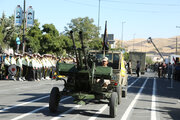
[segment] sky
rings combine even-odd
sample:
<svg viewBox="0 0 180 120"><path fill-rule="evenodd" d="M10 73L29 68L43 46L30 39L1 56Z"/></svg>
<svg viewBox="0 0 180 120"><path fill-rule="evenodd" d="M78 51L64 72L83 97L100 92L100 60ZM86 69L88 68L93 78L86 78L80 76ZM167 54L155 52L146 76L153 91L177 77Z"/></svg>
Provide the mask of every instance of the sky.
<svg viewBox="0 0 180 120"><path fill-rule="evenodd" d="M104 33L105 21L107 21L107 28L108 34L114 34L114 38L116 39L131 40L135 38L146 38L150 37L155 38L168 38L173 37L180 34L180 28L175 27L180 25L180 0L153 0L149 1L145 0L100 0L100 11L99 24L101 28L100 33L102 34ZM98 25L98 16L99 0L26 0L26 10L28 6L32 6L35 12L35 18L41 23L41 27L44 24L51 24L51 23L55 25L59 32L63 32L66 25L73 19L80 17L87 17L95 19L93 24ZM0 0L0 16L4 12L7 17L13 15L15 9L17 5L23 6L24 0ZM122 32L122 27L123 29L123 35Z"/></svg>

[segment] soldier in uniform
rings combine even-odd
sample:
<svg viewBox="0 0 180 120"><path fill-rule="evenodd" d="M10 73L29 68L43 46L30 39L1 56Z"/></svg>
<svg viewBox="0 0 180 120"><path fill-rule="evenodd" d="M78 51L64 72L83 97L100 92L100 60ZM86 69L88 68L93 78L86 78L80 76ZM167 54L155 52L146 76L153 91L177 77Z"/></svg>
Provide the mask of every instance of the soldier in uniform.
<svg viewBox="0 0 180 120"><path fill-rule="evenodd" d="M33 59L33 55L30 55L30 61L29 68L30 66L29 73L29 80L31 81L35 81L35 79L36 75L35 77L36 69L35 62L36 62L34 58Z"/></svg>
<svg viewBox="0 0 180 120"><path fill-rule="evenodd" d="M23 75L23 80L25 80L27 76L26 77L27 73L27 53L24 53L22 59L22 63L23 73L22 77Z"/></svg>
<svg viewBox="0 0 180 120"><path fill-rule="evenodd" d="M8 74L9 76L8 69L9 65L10 67L10 59L9 54L6 54L6 56L4 60L5 73L5 77L7 77L4 79L8 79Z"/></svg>
<svg viewBox="0 0 180 120"><path fill-rule="evenodd" d="M42 80L43 67L42 57L43 58L40 54L39 56L39 67L40 71L39 69L40 78L38 79Z"/></svg>
<svg viewBox="0 0 180 120"><path fill-rule="evenodd" d="M41 61L42 61L42 75L43 79L46 79L46 64L47 66L46 61L45 59L46 55L43 55L43 57Z"/></svg>
<svg viewBox="0 0 180 120"><path fill-rule="evenodd" d="M16 64L17 68L17 80L22 81L24 80L21 78L22 76L22 55L17 54Z"/></svg>
<svg viewBox="0 0 180 120"><path fill-rule="evenodd" d="M0 56L0 80L4 79L3 78L4 66L3 57L2 53Z"/></svg>

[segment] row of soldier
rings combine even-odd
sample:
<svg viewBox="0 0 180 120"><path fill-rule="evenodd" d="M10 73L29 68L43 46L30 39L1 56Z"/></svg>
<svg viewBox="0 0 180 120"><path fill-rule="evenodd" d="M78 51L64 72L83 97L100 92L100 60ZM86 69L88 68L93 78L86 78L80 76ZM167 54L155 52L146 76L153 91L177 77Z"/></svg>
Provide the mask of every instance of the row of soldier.
<svg viewBox="0 0 180 120"><path fill-rule="evenodd" d="M38 54L30 54L26 53L22 55L23 54L19 54L15 53L14 56L7 54L5 56L1 56L0 63L1 71L0 76L1 74L1 79L12 79L21 81L26 80L31 81L38 80L49 79L53 76L56 69L56 65L57 61L60 62L67 62L65 63L71 62L74 60L70 58L64 58L58 59L55 56L48 54L41 55L37 53ZM16 71L14 76L10 75L8 69L10 66L14 66L16 67Z"/></svg>

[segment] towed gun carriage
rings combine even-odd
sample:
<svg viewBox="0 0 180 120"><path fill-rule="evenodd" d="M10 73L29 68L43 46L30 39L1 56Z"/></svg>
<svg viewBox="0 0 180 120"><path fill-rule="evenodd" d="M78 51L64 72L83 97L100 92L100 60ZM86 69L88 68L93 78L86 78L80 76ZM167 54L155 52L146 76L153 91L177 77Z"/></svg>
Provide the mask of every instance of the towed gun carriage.
<svg viewBox="0 0 180 120"><path fill-rule="evenodd" d="M58 87L53 87L51 91L49 103L49 110L52 112L56 112L58 108L59 102L62 96L71 96L73 97L75 102L79 104L85 104L85 100L92 99L100 100L101 99L108 99L109 101L108 105L110 106L110 115L111 117L115 117L117 113L117 107L119 103L120 105L122 94L123 93L124 93L123 97L127 94L124 92L126 91L122 92L121 83L118 74L114 73L114 71L112 67L104 67L100 65L98 65L98 60L96 54L93 53L95 52L87 52L83 43L83 36L81 31L79 34L80 38L82 47L78 49L76 49L75 43L73 35L73 31L70 32L70 33L73 42L73 46L74 52L76 56L76 60L77 64L75 64L57 63L56 70L57 74L56 76L60 75L64 75L68 78L67 79L61 78L56 77L57 80L63 80L64 82L64 89L60 92ZM110 81L108 85L104 87L105 80L109 80Z"/></svg>

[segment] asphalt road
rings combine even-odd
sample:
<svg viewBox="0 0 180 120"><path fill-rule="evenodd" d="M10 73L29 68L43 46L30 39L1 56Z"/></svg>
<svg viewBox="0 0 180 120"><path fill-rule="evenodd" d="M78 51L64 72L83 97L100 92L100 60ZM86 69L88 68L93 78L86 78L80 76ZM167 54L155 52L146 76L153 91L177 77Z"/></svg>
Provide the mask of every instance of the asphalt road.
<svg viewBox="0 0 180 120"><path fill-rule="evenodd" d="M99 102L94 101L90 101L85 105L78 105L73 103L73 97L63 97L60 102L59 109L57 113L50 113L48 107L49 94L53 86L57 86L61 89L63 89L63 82L59 81L54 81L48 80L28 82L29 81L10 81L0 80L0 120L54 120L62 119L63 120L106 120L113 119L109 117L109 112L108 101L104 100ZM118 114L116 118L112 118L115 120L180 120L180 82L176 81L173 81L173 86L171 86L171 81L167 79L161 79L155 77L157 76L153 73L147 73L139 78L129 76L128 81L128 94L126 98L122 98L122 102L118 107Z"/></svg>

